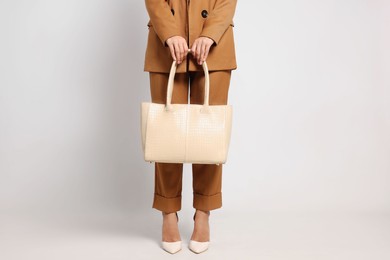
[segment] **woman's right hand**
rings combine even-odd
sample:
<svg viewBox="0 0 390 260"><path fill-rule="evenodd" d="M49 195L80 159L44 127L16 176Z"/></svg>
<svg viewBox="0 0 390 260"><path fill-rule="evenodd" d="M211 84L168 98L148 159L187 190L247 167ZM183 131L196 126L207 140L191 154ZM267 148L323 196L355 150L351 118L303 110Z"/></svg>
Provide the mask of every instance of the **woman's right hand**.
<svg viewBox="0 0 390 260"><path fill-rule="evenodd" d="M180 36L174 36L167 39L166 42L170 50L172 58L179 64L182 62L187 55L188 53L188 46L186 41L185 38L184 38Z"/></svg>

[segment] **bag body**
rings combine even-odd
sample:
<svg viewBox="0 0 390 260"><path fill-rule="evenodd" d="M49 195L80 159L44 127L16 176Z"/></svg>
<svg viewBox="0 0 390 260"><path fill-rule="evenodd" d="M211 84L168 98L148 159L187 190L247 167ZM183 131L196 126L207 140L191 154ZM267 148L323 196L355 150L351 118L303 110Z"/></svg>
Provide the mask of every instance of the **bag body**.
<svg viewBox="0 0 390 260"><path fill-rule="evenodd" d="M232 105L209 105L209 76L206 62L202 63L205 74L205 83L204 104L171 104L173 89L174 76L176 71L176 61L172 63L168 81L166 104L147 102L141 102L141 121L142 145L145 161L154 162L178 163L218 164L226 163L231 134L232 120Z"/></svg>

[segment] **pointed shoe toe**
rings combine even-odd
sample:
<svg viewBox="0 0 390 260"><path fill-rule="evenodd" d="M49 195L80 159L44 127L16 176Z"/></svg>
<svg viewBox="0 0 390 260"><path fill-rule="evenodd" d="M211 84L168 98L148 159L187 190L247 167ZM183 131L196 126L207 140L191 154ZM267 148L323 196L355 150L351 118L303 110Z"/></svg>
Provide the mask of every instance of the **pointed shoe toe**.
<svg viewBox="0 0 390 260"><path fill-rule="evenodd" d="M189 245L189 249L193 252L198 254L203 252L207 250L209 246L210 241L204 242L199 242L194 240L190 240Z"/></svg>
<svg viewBox="0 0 390 260"><path fill-rule="evenodd" d="M162 241L162 248L169 253L174 254L181 250L182 246L182 241L168 242Z"/></svg>

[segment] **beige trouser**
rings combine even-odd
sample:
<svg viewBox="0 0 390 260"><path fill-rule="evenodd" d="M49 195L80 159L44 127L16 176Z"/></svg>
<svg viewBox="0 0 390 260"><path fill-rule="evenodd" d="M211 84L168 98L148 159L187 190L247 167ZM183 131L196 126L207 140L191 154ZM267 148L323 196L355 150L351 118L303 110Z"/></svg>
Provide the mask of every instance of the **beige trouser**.
<svg viewBox="0 0 390 260"><path fill-rule="evenodd" d="M179 211L181 207L182 177L183 167L183 163L159 163L155 162L155 183L153 204L152 207L158 210L169 213ZM216 209L222 207L222 195L221 191L222 181L222 164L218 165L214 164L192 164L193 188L193 208L205 211ZM202 104L204 95L204 71L193 71L195 72L176 73L175 78L172 99L172 103L177 103L184 104L188 103L188 94L190 94L190 104ZM231 73L230 69L221 71L209 71L210 82L209 105L216 105L227 104ZM166 100L166 95L169 73L160 73L150 72L150 86L152 102L165 104Z"/></svg>

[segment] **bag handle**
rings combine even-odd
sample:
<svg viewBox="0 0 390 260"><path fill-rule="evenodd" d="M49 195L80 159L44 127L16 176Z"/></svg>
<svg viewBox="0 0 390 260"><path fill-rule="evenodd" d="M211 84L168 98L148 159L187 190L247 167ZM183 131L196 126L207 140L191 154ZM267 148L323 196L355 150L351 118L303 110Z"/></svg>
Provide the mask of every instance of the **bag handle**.
<svg viewBox="0 0 390 260"><path fill-rule="evenodd" d="M169 77L168 80L167 92L166 103L166 110L171 110L171 104L173 89L174 78L176 71L177 65L176 61L173 61L170 71ZM209 105L209 73L207 65L205 61L202 64L205 76L205 83L204 102L203 106L208 107Z"/></svg>

